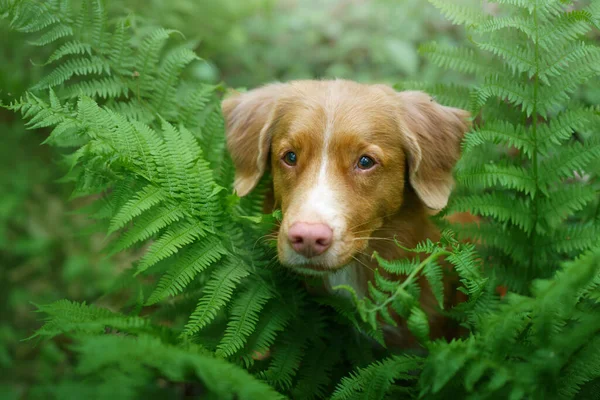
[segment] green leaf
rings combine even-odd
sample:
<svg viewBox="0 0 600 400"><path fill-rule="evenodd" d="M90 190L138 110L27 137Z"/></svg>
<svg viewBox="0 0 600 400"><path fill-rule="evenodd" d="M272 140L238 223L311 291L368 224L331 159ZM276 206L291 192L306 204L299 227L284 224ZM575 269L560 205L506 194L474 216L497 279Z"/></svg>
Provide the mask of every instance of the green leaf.
<svg viewBox="0 0 600 400"><path fill-rule="evenodd" d="M182 292L193 279L228 253L219 241L209 237L208 239L192 246L176 262L161 278L154 290L147 300L146 305L151 305L159 302L168 296L174 296Z"/></svg>
<svg viewBox="0 0 600 400"><path fill-rule="evenodd" d="M214 271L204 288L204 292L183 331L183 336L191 336L209 324L214 319L221 308L230 301L233 292L242 279L248 276L249 272L246 266L241 260L234 258L230 258L222 265Z"/></svg>
<svg viewBox="0 0 600 400"><path fill-rule="evenodd" d="M429 334L430 334L429 322L426 313L420 308L414 306L407 321L408 328L415 336L420 343L426 345L430 340Z"/></svg>
<svg viewBox="0 0 600 400"><path fill-rule="evenodd" d="M135 196L122 206L111 220L108 233L112 233L121 228L133 219L152 207L166 200L166 197L163 191L159 188L153 185L148 185L138 192Z"/></svg>
<svg viewBox="0 0 600 400"><path fill-rule="evenodd" d="M444 307L444 283L443 285L444 274L442 268L436 262L431 262L426 264L423 270L423 273L427 280L429 284L433 294L437 301L440 308L443 309Z"/></svg>
<svg viewBox="0 0 600 400"><path fill-rule="evenodd" d="M273 297L271 289L261 281L255 281L242 293L232 302L231 317L224 335L216 351L217 356L230 356L243 347L249 337L255 329L258 323L260 313L267 301Z"/></svg>
<svg viewBox="0 0 600 400"><path fill-rule="evenodd" d="M195 222L179 224L172 228L168 228L152 245L148 251L140 261L137 268L136 275L143 272L156 263L178 252L180 248L189 244L200 237L204 236L206 233L203 223Z"/></svg>

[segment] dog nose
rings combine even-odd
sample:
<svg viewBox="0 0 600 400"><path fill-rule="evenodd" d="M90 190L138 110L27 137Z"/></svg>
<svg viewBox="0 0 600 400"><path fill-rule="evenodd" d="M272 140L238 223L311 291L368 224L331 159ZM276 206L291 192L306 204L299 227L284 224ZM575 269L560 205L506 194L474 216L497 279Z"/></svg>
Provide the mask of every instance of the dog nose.
<svg viewBox="0 0 600 400"><path fill-rule="evenodd" d="M290 227L288 233L288 239L293 249L298 253L308 258L322 254L330 247L333 237L332 229L327 225L320 223L313 224L301 222L297 222Z"/></svg>

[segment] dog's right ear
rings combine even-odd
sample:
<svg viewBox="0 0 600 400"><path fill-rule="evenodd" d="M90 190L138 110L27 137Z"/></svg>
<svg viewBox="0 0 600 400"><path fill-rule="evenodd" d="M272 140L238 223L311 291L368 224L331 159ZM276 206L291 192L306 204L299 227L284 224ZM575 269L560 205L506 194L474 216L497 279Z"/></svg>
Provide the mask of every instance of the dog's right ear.
<svg viewBox="0 0 600 400"><path fill-rule="evenodd" d="M226 126L227 145L236 170L235 175L234 189L239 196L245 196L254 188L264 173L267 165L273 128L276 121L276 107L277 101L286 86L285 84L276 83L267 85L244 93L234 95L222 101L222 110L224 115Z"/></svg>

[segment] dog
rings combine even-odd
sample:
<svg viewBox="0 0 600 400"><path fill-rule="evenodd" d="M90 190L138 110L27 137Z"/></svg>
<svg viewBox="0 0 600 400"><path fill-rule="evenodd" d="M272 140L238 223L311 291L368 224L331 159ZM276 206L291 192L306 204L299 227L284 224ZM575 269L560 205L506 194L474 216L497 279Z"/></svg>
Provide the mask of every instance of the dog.
<svg viewBox="0 0 600 400"><path fill-rule="evenodd" d="M234 191L241 197L251 193L267 169L271 172L273 184L268 208L281 208L283 216L277 235L277 252L280 263L301 274L322 276L326 289L342 284L349 285L361 296L366 296L377 264L371 257L374 250L387 259L414 257L396 245L394 239L409 249L425 239L438 240L439 233L429 216L445 207L453 187L452 169L459 158L461 140L470 127L470 116L467 111L438 104L430 95L419 91L398 92L384 84L363 84L346 80L299 80L286 83L274 83L226 98L221 105L226 124L227 145L235 167ZM433 336L443 335L444 320L436 311L436 302L425 282L420 282L423 289L421 305L429 313ZM412 341L403 324L396 336L403 346ZM452 290L451 283L445 282L447 289Z"/></svg>

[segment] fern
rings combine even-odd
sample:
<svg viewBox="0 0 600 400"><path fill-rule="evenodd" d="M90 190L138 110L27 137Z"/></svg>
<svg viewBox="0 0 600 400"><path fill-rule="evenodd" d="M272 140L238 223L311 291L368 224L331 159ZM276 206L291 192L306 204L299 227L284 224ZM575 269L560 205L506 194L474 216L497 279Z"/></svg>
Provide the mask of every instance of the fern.
<svg viewBox="0 0 600 400"><path fill-rule="evenodd" d="M248 367L253 366L256 361L254 357L257 354L266 354L277 339L279 334L286 329L292 317L293 311L283 307L279 307L277 302L272 301L265 306L265 310L261 314L259 321L256 323L254 331L250 337L246 340L244 351L242 357L244 362Z"/></svg>
<svg viewBox="0 0 600 400"><path fill-rule="evenodd" d="M156 371L176 382L195 382L190 376L202 382L202 386L219 398L259 399L279 399L284 398L270 387L254 378L246 372L231 364L213 357L205 350L193 345L174 346L147 335L141 335L137 337L125 336L105 335L81 339L75 344L75 348L83 357L85 361L78 366L77 374L100 377L91 380L88 384L95 385L100 389L104 386L112 389L107 394L115 390L114 382L102 381L102 377L110 377L109 370L131 373L135 378L129 385L134 385L134 394L140 381Z"/></svg>
<svg viewBox="0 0 600 400"><path fill-rule="evenodd" d="M581 295L593 287L597 288L599 266L597 254L592 253L574 262L567 264L552 280L536 281L533 286L534 297L512 295L497 313L488 316L480 322L480 335L449 345L440 344L432 353L425 366L422 378L422 395L440 392L453 377L460 376L464 383L464 389L472 391L479 380L488 379L487 392L519 398L528 394L538 398L554 396L560 387L564 393L577 391L578 386L571 386L561 379L563 368L570 369L570 357L578 351L592 351L596 345L595 337L600 327L596 318L592 316L597 310L597 305L583 305L587 302ZM436 363L443 359L452 361L453 369L441 369ZM580 382L596 378L597 373L579 375ZM588 368L596 368L591 362ZM568 395L560 398L572 398Z"/></svg>
<svg viewBox="0 0 600 400"><path fill-rule="evenodd" d="M481 274L473 245L460 244L449 230L442 233L441 241L437 243L429 241L422 244L413 249L404 249L412 252L430 254L421 262L419 257L412 260L403 260L389 261L382 258L376 253L374 255L382 269L384 273L375 272L375 284L369 286L371 297L359 298L352 288L345 286L333 288L349 290L361 318L375 329L379 317L391 325L396 326L396 322L389 313L390 307L407 320L407 327L421 343L427 345L429 341L429 323L426 315L419 306L420 291L417 282L420 275L424 276L428 281L433 294L441 308L444 309L443 300L445 296L443 284L443 271L437 260L443 257L453 265L460 278L463 288L459 289L470 295L470 301L476 301L484 291L487 279ZM405 276L404 280L399 284L389 279L394 276L398 277ZM468 314L467 310L462 311Z"/></svg>
<svg viewBox="0 0 600 400"><path fill-rule="evenodd" d="M210 240L205 243L191 247L182 257L182 261L178 263L176 268L171 268L163 275L152 293L147 300L148 305L154 304L162 300L168 296L174 296L182 292L189 283L199 274L205 270L212 264L219 260L222 256L228 253L217 240Z"/></svg>
<svg viewBox="0 0 600 400"><path fill-rule="evenodd" d="M119 314L114 314L108 310L89 305L76 303L66 300L61 300L50 304L38 306L38 311L46 314L46 322L43 327L36 332L32 337L45 337L50 338L63 333L72 332L98 333L103 332L108 327L119 330L124 330L132 332L145 332L149 333L153 331L149 320L138 317L130 317Z"/></svg>
<svg viewBox="0 0 600 400"><path fill-rule="evenodd" d="M476 266L481 265L473 246L456 245L450 249L426 244L419 249L433 254L421 262L378 262L387 272L406 275L406 279L398 286L381 277L370 291L373 299L354 299L364 320L375 323L374 312L391 324L386 308L391 305L406 318L408 327L429 351L419 380L420 398L549 398L561 392L560 398L573 398L587 382L592 382L599 377L594 357L585 357L589 367L579 367L577 378L569 383L559 380L563 370L572 370L570 357L580 351L597 352L595 338L599 328L591 316L598 309L593 299L575 294L589 291L586 287L597 287L597 254L589 255L558 270L561 260L598 246L596 222L585 217L583 211L598 199L598 187L573 178L592 169L598 157L595 137L573 140L579 132L593 131L599 120L595 110L583 108L570 98L578 86L598 74L598 47L581 41L581 36L593 26L592 14L585 10L564 11L564 1L505 0L505 12L495 17L448 2L430 1L455 23L466 25L472 40L472 48L449 48L435 44L422 46L422 53L439 66L475 75L478 81L470 91L470 109L483 120L465 138L462 158L456 170L457 179L463 186L461 195L454 198L447 212L466 211L485 217L480 227L457 227L462 235L481 240L484 259L495 268L485 278ZM428 341L428 325L415 302L418 292L410 283L442 254L453 265L470 300L450 310L449 314L462 319L473 333L464 339L448 343ZM391 393L391 367L375 363L343 384L336 392L340 398L348 398L380 378L378 387L387 389L373 398L383 398ZM510 293L505 304L490 294L489 286L497 280L530 297ZM450 88L438 87L439 93L449 104L460 105L462 100ZM430 280L435 295L441 291L435 280ZM424 89L429 86L411 83L407 87Z"/></svg>
<svg viewBox="0 0 600 400"><path fill-rule="evenodd" d="M67 173L63 180L74 184L73 197L89 196L97 202L81 211L95 219L97 230L107 232L107 253L134 259L113 290L125 299L121 313L64 300L37 308L45 315L44 325L32 336L46 339L61 335L69 336L78 366L67 369L64 380L43 389L52 397L138 398L151 392L165 398L190 393L225 398L452 398L572 398L594 392L600 377L598 307L600 281L598 247L598 162L600 148L595 136L600 117L597 109L580 104L574 97L582 84L598 75L599 48L581 37L598 22L598 2L583 10L566 10L567 1L503 0L500 16L484 15L479 8L432 0L454 23L466 25L471 41L458 49L438 44L424 45L421 52L436 65L472 75L472 85L404 83L396 87L427 90L442 103L469 109L480 117L463 144L464 155L455 172L459 186L447 212L468 211L483 217L479 226L455 226L458 236L445 229L439 242L427 241L409 250L415 258L389 261L374 253L379 265L366 297L360 297L349 287L351 302L342 297L316 297L305 294L307 283L278 266L274 247L264 239L282 214L262 215L263 199L271 181L266 175L252 194L242 200L231 194L234 167L225 150L224 124L219 104L223 85L205 85L186 71L202 61L177 31L149 25L136 17L112 18L101 0L87 0L77 4L71 0L6 0L1 3L0 14L10 27L28 37L30 44L47 50L48 58L36 61L44 76L26 93L6 107L21 114L30 129L42 129L49 133L45 143L62 148ZM428 318L420 306L420 282L428 284L441 312L463 326L465 335L452 341L432 340ZM396 354L385 348L383 323L405 325L417 340L420 348ZM466 301L449 308L443 299L450 295L442 280L455 275ZM501 297L496 291L500 284L511 290ZM466 235L477 245L461 242Z"/></svg>
<svg viewBox="0 0 600 400"><path fill-rule="evenodd" d="M360 369L347 378L343 378L331 399L342 400L356 398L358 393L363 394L359 398L372 399L379 399L383 398L393 382L398 379L409 380L414 380L415 376L410 373L420 368L422 362L419 358L407 356L400 357L396 356L382 361L374 363L365 368Z"/></svg>
<svg viewBox="0 0 600 400"><path fill-rule="evenodd" d="M39 32L35 44L56 47L44 67L50 71L22 98L8 107L22 113L32 129L52 128L47 142L75 150L66 158L69 168L68 179L76 182L75 195L103 194L106 205L98 216L109 220L108 231L111 235L110 253L115 254L152 239L152 244L135 266L136 274L163 273L148 298L137 299L137 304L158 304L169 297L176 297L211 276L203 287L196 310L189 315L189 323L178 332L192 337L214 320L218 313L230 314L229 326L219 351L230 354L244 350L243 356L249 359L255 350L244 347L258 321L260 308L253 302L261 297L263 306L275 291L272 283L263 283L247 304L243 295L228 312L225 306L231 303L235 287L251 272L245 260L232 254L230 250L247 247L240 225L233 224L241 215L230 215L224 187L230 187L232 174L214 174L216 162L226 164L222 117L218 111L217 88L183 78L186 67L199 59L186 46L174 43L175 31L156 28L132 41L127 20L119 19L109 22L102 1L86 1L78 12L73 11L68 1L52 1L42 4L32 1L10 1L2 12L10 18L14 29L24 32ZM63 326L85 331L89 327L99 327L93 332L100 333L109 323L76 320ZM258 347L270 346L276 336L270 335L255 342ZM37 334L46 336L60 331L48 324ZM286 323L274 324L275 331L283 329ZM198 123L197 119L205 111L205 123ZM44 19L32 15L43 11ZM117 330L126 327L115 322ZM228 226L229 232L222 231L221 226ZM211 137L210 142L198 139Z"/></svg>
<svg viewBox="0 0 600 400"><path fill-rule="evenodd" d="M216 317L217 313L227 302L239 282L249 274L247 267L239 260L234 259L228 261L224 266L215 271L208 282L205 287L205 292L199 301L195 310L191 315L188 323L183 333L188 336L193 334L208 324Z"/></svg>
<svg viewBox="0 0 600 400"><path fill-rule="evenodd" d="M255 282L248 287L245 292L235 299L232 304L231 315L232 316L221 342L217 348L216 355L230 356L243 347L247 339L255 329L258 323L258 317L262 309L272 295L268 287L261 282Z"/></svg>
<svg viewBox="0 0 600 400"><path fill-rule="evenodd" d="M279 346L272 356L272 359L267 370L261 373L261 377L267 381L271 385L277 388L285 390L291 388L295 377L300 367L307 342L306 332L297 324L293 328L287 331L279 343Z"/></svg>
<svg viewBox="0 0 600 400"><path fill-rule="evenodd" d="M582 83L598 75L598 46L580 40L594 25L591 11L583 9L566 11L562 2L506 1L504 13L497 17L481 17L468 27L476 49L461 50L465 59L462 64L477 63L484 59L502 66L503 72L488 71L471 91L471 107L474 112L481 112L483 122L467 135L463 145L464 155L457 168L457 178L472 194L456 198L449 211L469 211L502 223L504 228L485 236L486 244L502 251L508 258L498 258L504 278L512 289L525 290L531 278L552 276L564 254L571 256L594 246L597 227L576 216L597 198L597 189L577 181L564 184L578 173L591 167L599 157L597 141L591 137L579 143L573 136L598 124L599 116L594 109L583 108L570 98ZM565 229L574 229L581 239L569 246L554 246ZM483 146L493 144L501 146L496 153L490 153L485 166L477 154ZM434 61L454 51L446 48L428 48ZM444 12L451 13L455 7L435 1ZM471 73L460 65L446 62L441 64ZM512 148L518 150L517 156L507 157L505 152ZM524 279L519 278L517 271L527 271ZM502 231L511 231L513 236L505 235ZM498 109L499 101L507 105ZM494 194L484 192L494 189ZM526 238L526 243L516 242Z"/></svg>

